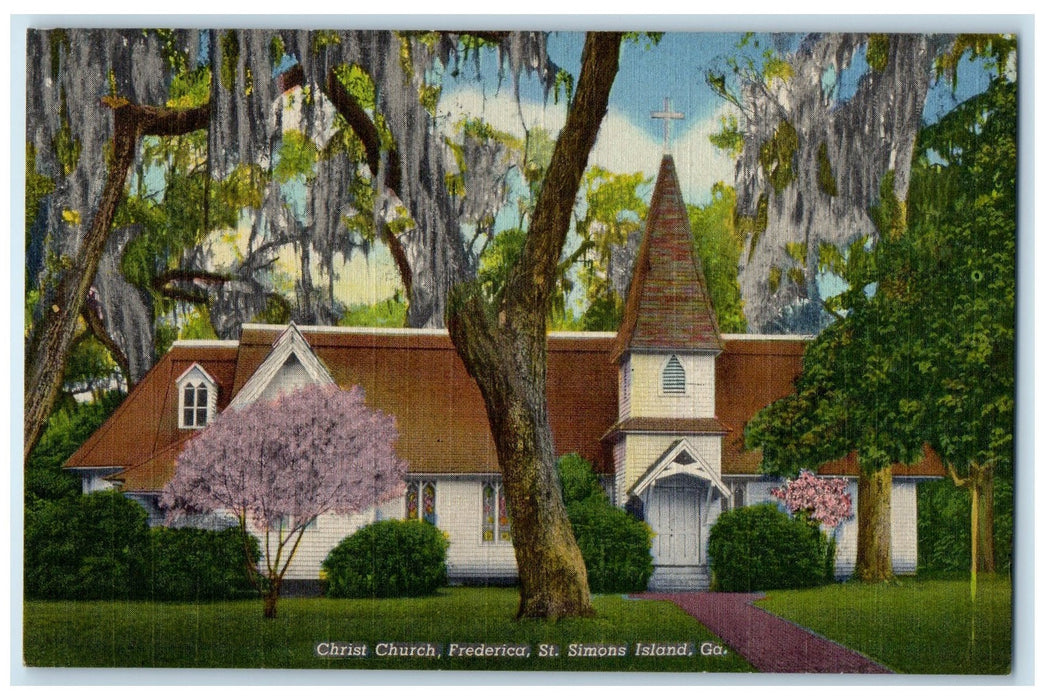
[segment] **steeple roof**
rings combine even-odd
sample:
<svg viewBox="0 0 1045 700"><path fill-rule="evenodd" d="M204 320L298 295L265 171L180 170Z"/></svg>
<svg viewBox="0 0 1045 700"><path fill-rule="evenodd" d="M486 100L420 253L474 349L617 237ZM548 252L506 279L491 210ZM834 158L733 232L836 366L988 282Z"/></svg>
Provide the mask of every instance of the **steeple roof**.
<svg viewBox="0 0 1045 700"><path fill-rule="evenodd" d="M703 350L720 351L724 348L701 263L694 249L693 239L672 156L666 154L663 158L651 202L644 235L637 258L621 325L616 342L614 357L618 358L625 352L637 350Z"/></svg>

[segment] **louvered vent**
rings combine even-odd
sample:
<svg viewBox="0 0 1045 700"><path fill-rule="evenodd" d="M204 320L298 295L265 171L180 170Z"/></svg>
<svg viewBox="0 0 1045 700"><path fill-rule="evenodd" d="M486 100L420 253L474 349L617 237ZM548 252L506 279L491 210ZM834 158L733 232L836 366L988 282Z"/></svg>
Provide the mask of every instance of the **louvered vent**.
<svg viewBox="0 0 1045 700"><path fill-rule="evenodd" d="M672 355L664 368L662 378L662 386L664 393L677 394L684 394L686 383L685 371L677 356Z"/></svg>

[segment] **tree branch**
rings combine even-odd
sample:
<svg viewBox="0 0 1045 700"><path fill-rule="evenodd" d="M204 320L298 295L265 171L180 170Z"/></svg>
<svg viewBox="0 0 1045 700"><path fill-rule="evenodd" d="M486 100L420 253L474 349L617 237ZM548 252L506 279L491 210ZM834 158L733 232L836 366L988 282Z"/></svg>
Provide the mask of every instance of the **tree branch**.
<svg viewBox="0 0 1045 700"><path fill-rule="evenodd" d="M118 204L123 195L127 174L134 160L142 135L170 136L183 134L206 127L210 117L210 104L187 110L175 110L158 107L136 105L120 98L104 98L103 102L112 108L114 131L112 154L101 199L90 226L70 267L60 279L52 295L48 295L42 318L35 324L27 346L26 359L23 431L26 459L38 440L60 389L71 342L76 330L77 321L98 268Z"/></svg>
<svg viewBox="0 0 1045 700"><path fill-rule="evenodd" d="M527 239L520 261L506 285L507 292L502 299L502 316L511 320L519 310L543 309L542 319L546 316L559 260L566 238L577 192L608 103L609 92L618 69L622 33L597 33L587 34L577 89L564 126L557 139L550 164L537 200ZM539 329L542 342L546 323Z"/></svg>
<svg viewBox="0 0 1045 700"><path fill-rule="evenodd" d="M401 176L402 170L400 154L395 145L386 150L387 163L385 168L381 169L381 141L379 132L374 122L355 98L347 90L337 77L332 69L327 75L324 92L363 144L366 154L368 166L375 181L384 173L384 182L378 183L391 191L401 198ZM404 285L407 299L411 297L412 273L406 253L398 239L384 227L381 227L381 236L390 251Z"/></svg>
<svg viewBox="0 0 1045 700"><path fill-rule="evenodd" d="M98 312L90 304L85 304L82 309L82 316L90 331L103 345L117 364L127 383L128 391L134 386L131 375L127 356L108 333Z"/></svg>

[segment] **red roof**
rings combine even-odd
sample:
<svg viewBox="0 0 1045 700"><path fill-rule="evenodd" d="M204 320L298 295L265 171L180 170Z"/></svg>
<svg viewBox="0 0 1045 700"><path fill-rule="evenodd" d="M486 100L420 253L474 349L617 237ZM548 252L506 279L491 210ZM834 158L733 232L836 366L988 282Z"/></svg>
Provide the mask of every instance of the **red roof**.
<svg viewBox="0 0 1045 700"><path fill-rule="evenodd" d="M695 252L688 216L671 156L664 155L652 198L644 237L638 253L615 351L615 357L629 350L722 350L722 343L701 263Z"/></svg>
<svg viewBox="0 0 1045 700"><path fill-rule="evenodd" d="M370 405L396 415L400 436L395 448L415 474L479 474L499 471L484 404L475 382L467 373L445 332L302 328L303 335L340 386L361 385ZM617 364L611 360L614 336L604 334L554 334L549 337L548 372L548 410L557 453L577 452L592 461L599 473L613 473L608 440L615 428L659 432L670 429L685 432L723 434L722 474L758 474L759 452L743 450L743 426L762 407L792 390L792 381L800 371L804 340L728 336L716 363L716 400L719 416L677 425L669 420L642 419L628 424L617 424ZM158 493L172 476L182 444L195 433L177 428L176 379L196 361L218 382L218 407L223 409L269 353L281 327L247 325L238 344L176 344L145 377L108 421L66 462L68 468L117 467L125 469L118 477L126 491ZM920 466L898 468L897 475L944 476L943 468L932 454ZM850 459L828 465L823 473L856 475L856 462Z"/></svg>

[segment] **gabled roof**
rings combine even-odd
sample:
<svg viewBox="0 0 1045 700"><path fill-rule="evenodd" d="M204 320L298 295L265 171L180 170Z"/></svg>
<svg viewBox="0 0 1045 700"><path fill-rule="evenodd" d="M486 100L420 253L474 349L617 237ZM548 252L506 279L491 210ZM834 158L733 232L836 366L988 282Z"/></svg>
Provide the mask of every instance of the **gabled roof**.
<svg viewBox="0 0 1045 700"><path fill-rule="evenodd" d="M730 496L731 492L716 473L685 438L673 442L663 454L657 459L652 464L628 491L629 495L639 495L661 478L685 474L707 481L714 485L723 496Z"/></svg>
<svg viewBox="0 0 1045 700"><path fill-rule="evenodd" d="M283 366L292 356L301 364L312 381L318 384L333 384L334 380L327 368L316 355L295 324L291 322L274 341L267 356L252 372L249 379L237 390L229 408L235 410L252 403L260 398Z"/></svg>
<svg viewBox="0 0 1045 700"><path fill-rule="evenodd" d="M701 263L695 252L688 216L671 155L664 155L650 205L645 232L637 257L613 358L633 350L720 351L723 347Z"/></svg>
<svg viewBox="0 0 1045 700"><path fill-rule="evenodd" d="M500 471L482 396L458 357L445 331L304 327L296 330L339 387L362 386L368 405L396 415L400 436L395 448L414 474L486 474ZM792 391L792 382L800 371L806 339L724 336L725 349L716 361L716 417L669 425L662 419L637 419L618 424L617 367L610 359L615 337L608 333L549 334L548 373L548 412L557 453L577 452L594 464L598 473L612 474L610 441L602 442L613 426L623 431L660 432L669 428L688 434L722 434L722 475L757 475L760 453L743 449L743 426L760 408ZM178 429L176 379L197 361L218 385L218 408L223 411L264 362L287 327L246 324L238 343L176 343L129 395L113 415L65 464L70 468L120 468L124 490L142 493L158 492L173 475L182 444L199 431ZM893 468L896 476L945 476L943 468L934 454L917 466ZM852 476L858 473L856 461L848 458L828 465L820 473Z"/></svg>
<svg viewBox="0 0 1045 700"><path fill-rule="evenodd" d="M217 340L212 344L197 343L185 344L176 343L132 390L115 412L65 463L69 468L128 467L149 459L174 443L193 435L198 431L178 428L178 401L176 380L195 364L205 368L218 387L217 408L223 411L232 396L232 386L237 364L238 346Z"/></svg>

